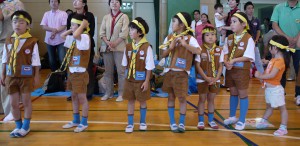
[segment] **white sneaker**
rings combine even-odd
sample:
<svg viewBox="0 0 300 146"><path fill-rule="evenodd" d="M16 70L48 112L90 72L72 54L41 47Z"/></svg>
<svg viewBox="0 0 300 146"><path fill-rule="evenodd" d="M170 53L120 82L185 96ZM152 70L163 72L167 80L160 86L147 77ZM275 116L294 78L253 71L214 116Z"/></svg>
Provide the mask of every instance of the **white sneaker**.
<svg viewBox="0 0 300 146"><path fill-rule="evenodd" d="M178 131L178 126L175 124L171 124L170 127L171 131L176 133L180 131Z"/></svg>
<svg viewBox="0 0 300 146"><path fill-rule="evenodd" d="M264 129L268 127L269 125L269 124L266 120L264 121L260 120L262 121L260 121L257 123L256 124L256 128L259 129Z"/></svg>
<svg viewBox="0 0 300 146"><path fill-rule="evenodd" d="M78 126L80 124L76 123L70 122L62 126L63 129L67 129Z"/></svg>
<svg viewBox="0 0 300 146"><path fill-rule="evenodd" d="M11 112L3 119L4 124L5 123L6 123L10 121L14 121L14 118Z"/></svg>
<svg viewBox="0 0 300 146"><path fill-rule="evenodd" d="M104 95L101 99L101 101L104 101L109 99L113 97L112 96L106 95Z"/></svg>
<svg viewBox="0 0 300 146"><path fill-rule="evenodd" d="M296 98L296 105L299 106L300 106L300 96L299 94Z"/></svg>
<svg viewBox="0 0 300 146"><path fill-rule="evenodd" d="M234 124L239 120L235 117L229 117L229 118L224 120L224 124L227 125Z"/></svg>
<svg viewBox="0 0 300 146"><path fill-rule="evenodd" d="M117 96L119 97L115 100L118 102L124 101L123 100L122 96Z"/></svg>
<svg viewBox="0 0 300 146"><path fill-rule="evenodd" d="M127 125L125 129L125 132L128 133L132 133L134 128L134 125Z"/></svg>
<svg viewBox="0 0 300 146"><path fill-rule="evenodd" d="M204 130L205 129L205 125L204 122L198 122L197 128L200 130Z"/></svg>
<svg viewBox="0 0 300 146"><path fill-rule="evenodd" d="M139 130L142 131L146 131L147 130L147 126L146 123L140 123L140 125Z"/></svg>
<svg viewBox="0 0 300 146"><path fill-rule="evenodd" d="M20 129L17 128L15 129L10 133L10 137L12 138L16 138L17 137L16 134Z"/></svg>
<svg viewBox="0 0 300 146"><path fill-rule="evenodd" d="M22 128L16 132L15 135L17 137L25 137L30 131L30 129L27 130L27 131Z"/></svg>
<svg viewBox="0 0 300 146"><path fill-rule="evenodd" d="M181 123L178 125L178 131L182 133L186 132L185 131L185 125Z"/></svg>
<svg viewBox="0 0 300 146"><path fill-rule="evenodd" d="M86 124L86 126L82 124L79 124L74 130L75 133L77 133L81 132L87 128L88 126Z"/></svg>
<svg viewBox="0 0 300 146"><path fill-rule="evenodd" d="M211 122L209 122L208 125L213 129L218 129L219 128L217 124L213 121Z"/></svg>
<svg viewBox="0 0 300 146"><path fill-rule="evenodd" d="M240 121L236 123L235 129L238 130L244 130L246 124L241 122L242 121Z"/></svg>

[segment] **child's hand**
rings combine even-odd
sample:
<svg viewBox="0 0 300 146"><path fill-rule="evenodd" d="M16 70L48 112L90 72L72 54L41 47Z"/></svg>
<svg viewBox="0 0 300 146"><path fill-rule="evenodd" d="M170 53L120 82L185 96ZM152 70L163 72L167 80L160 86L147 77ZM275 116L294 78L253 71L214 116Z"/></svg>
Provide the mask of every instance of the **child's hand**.
<svg viewBox="0 0 300 146"><path fill-rule="evenodd" d="M87 20L85 19L84 18L81 24L81 26L84 26L82 27L87 28L89 24Z"/></svg>
<svg viewBox="0 0 300 146"><path fill-rule="evenodd" d="M142 85L141 87L142 91L143 92L147 91L149 83L149 81L145 81Z"/></svg>
<svg viewBox="0 0 300 146"><path fill-rule="evenodd" d="M182 37L178 39L180 40L179 41L182 46L185 47L187 44L184 38Z"/></svg>
<svg viewBox="0 0 300 146"><path fill-rule="evenodd" d="M3 76L2 75L1 81L1 85L4 86L5 86L5 78L7 77Z"/></svg>
<svg viewBox="0 0 300 146"><path fill-rule="evenodd" d="M207 83L208 81L209 85L212 81L212 77L207 77L205 78L204 78Z"/></svg>
<svg viewBox="0 0 300 146"><path fill-rule="evenodd" d="M233 65L232 66L229 62L225 62L224 64L227 70L231 70L231 69Z"/></svg>
<svg viewBox="0 0 300 146"><path fill-rule="evenodd" d="M216 78L211 78L211 83L210 81L209 85L213 85L216 84L216 83L218 79Z"/></svg>
<svg viewBox="0 0 300 146"><path fill-rule="evenodd" d="M259 73L261 72L256 71L255 73L255 77L258 78L259 78L261 74Z"/></svg>
<svg viewBox="0 0 300 146"><path fill-rule="evenodd" d="M171 50L173 50L175 47L178 41L178 39L175 39L170 43L169 48Z"/></svg>
<svg viewBox="0 0 300 146"><path fill-rule="evenodd" d="M40 76L39 75L35 75L34 78L33 86L36 88L37 87L38 87L40 80Z"/></svg>

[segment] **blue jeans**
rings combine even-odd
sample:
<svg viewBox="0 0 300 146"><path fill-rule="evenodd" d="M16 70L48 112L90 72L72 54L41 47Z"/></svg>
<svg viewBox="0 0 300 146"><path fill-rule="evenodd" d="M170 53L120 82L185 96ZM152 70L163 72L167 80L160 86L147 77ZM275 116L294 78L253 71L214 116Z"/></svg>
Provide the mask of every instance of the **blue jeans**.
<svg viewBox="0 0 300 146"><path fill-rule="evenodd" d="M66 54L66 48L64 47L64 43L61 43L61 44L54 46L47 44L46 45L47 47L49 60L51 71L53 71L57 70L60 66ZM57 58L59 61L59 66L57 63Z"/></svg>
<svg viewBox="0 0 300 146"><path fill-rule="evenodd" d="M264 70L261 59L260 54L259 48L257 47L255 47L255 65L257 69L257 71L259 71L262 75L264 71Z"/></svg>
<svg viewBox="0 0 300 146"><path fill-rule="evenodd" d="M300 50L296 50L296 51L295 53L291 53L291 57L293 58L293 64L295 71L295 76L297 77L299 69L300 54ZM295 96L300 95L300 88L299 86L295 86Z"/></svg>

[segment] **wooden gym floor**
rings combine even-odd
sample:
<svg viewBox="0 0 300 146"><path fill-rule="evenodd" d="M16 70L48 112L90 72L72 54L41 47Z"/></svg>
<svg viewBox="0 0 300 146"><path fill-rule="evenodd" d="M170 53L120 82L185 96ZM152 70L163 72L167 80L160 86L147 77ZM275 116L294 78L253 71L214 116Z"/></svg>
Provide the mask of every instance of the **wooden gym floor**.
<svg viewBox="0 0 300 146"><path fill-rule="evenodd" d="M249 91L249 98L250 102L247 120L249 124L244 131L236 131L231 127L226 127L222 126L223 121L229 114L229 92L222 88L215 100L215 118L220 128L218 131L211 130L207 125L205 131L199 131L196 127L198 120L197 114L193 105L197 105L198 99L198 95L194 94L186 98L188 101L186 117L186 133L172 133L169 129L169 121L167 109L167 98L154 97L147 103L148 107L147 118L148 130L145 132L138 131L139 113L139 104L136 104L136 110L134 119L136 123L134 132L130 134L126 134L124 130L127 123L127 102L115 102L115 98L107 101L101 101L99 97L95 97L89 102L90 108L88 121L89 125L88 129L84 132L78 133L74 133L72 129L65 130L60 127L72 119L72 107L71 102L66 101L66 97L32 97L33 111L31 126L31 132L24 138L10 138L9 134L14 128L14 123L0 123L0 146L16 145L33 146L50 146L85 145L90 146L97 145L131 145L129 146L138 145L186 145L190 146L195 145L270 145L278 145L299 145L300 139L300 121L299 117L300 111L300 107L295 105L294 92L294 88L295 82L287 82L286 93L286 104L289 116L288 123L288 135L281 137L274 137L273 133L278 127L280 123L280 114L279 110L275 110L272 116L269 120L274 127L263 130L257 130L250 125L255 123L255 118L261 118L265 110L264 89L260 89L260 82L256 79L251 79ZM50 70L41 70L42 83ZM177 123L179 118L178 101L176 104L176 117ZM240 114L238 109L237 114ZM207 122L207 115L205 119Z"/></svg>

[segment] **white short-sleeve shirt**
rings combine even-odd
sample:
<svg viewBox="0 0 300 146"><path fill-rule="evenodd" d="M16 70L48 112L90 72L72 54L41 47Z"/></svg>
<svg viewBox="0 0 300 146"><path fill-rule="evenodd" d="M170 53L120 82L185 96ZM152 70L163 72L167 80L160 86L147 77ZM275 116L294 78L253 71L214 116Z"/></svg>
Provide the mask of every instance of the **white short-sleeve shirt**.
<svg viewBox="0 0 300 146"><path fill-rule="evenodd" d="M220 20L217 18L222 15L218 13L215 13L215 23L217 28L222 26L226 26L225 25L224 19Z"/></svg>
<svg viewBox="0 0 300 146"><path fill-rule="evenodd" d="M40 58L39 53L38 46L37 42L34 46L32 54L32 60L31 58L32 64L30 65L35 66L41 66ZM8 63L8 54L7 49L9 50L9 51L14 48L12 48L13 45L12 44L8 44L7 47L9 48L6 48L6 46L5 44L3 50L2 63ZM19 52L22 46L23 46L27 39L20 39L19 45L17 49L17 52Z"/></svg>
<svg viewBox="0 0 300 146"><path fill-rule="evenodd" d="M76 45L77 49L82 50L89 50L90 48L90 39L89 35L85 34L81 34L81 40L76 40ZM65 47L70 48L71 48L73 40L74 40L74 37L72 35L68 35L66 38L64 45ZM86 70L86 68L80 67L69 67L69 71L72 73L77 72L85 72Z"/></svg>
<svg viewBox="0 0 300 146"><path fill-rule="evenodd" d="M192 36L190 38L189 45L192 45L190 46L195 47L201 49L201 48L198 43L196 39ZM181 69L169 68L164 68L164 71L162 72L166 73L171 70L176 71L185 71ZM166 37L164 41L164 45L168 40L168 37ZM187 40L188 38L188 36L184 36L184 39ZM161 50L166 50L169 48L166 47ZM190 74L190 71L187 71L188 74Z"/></svg>

